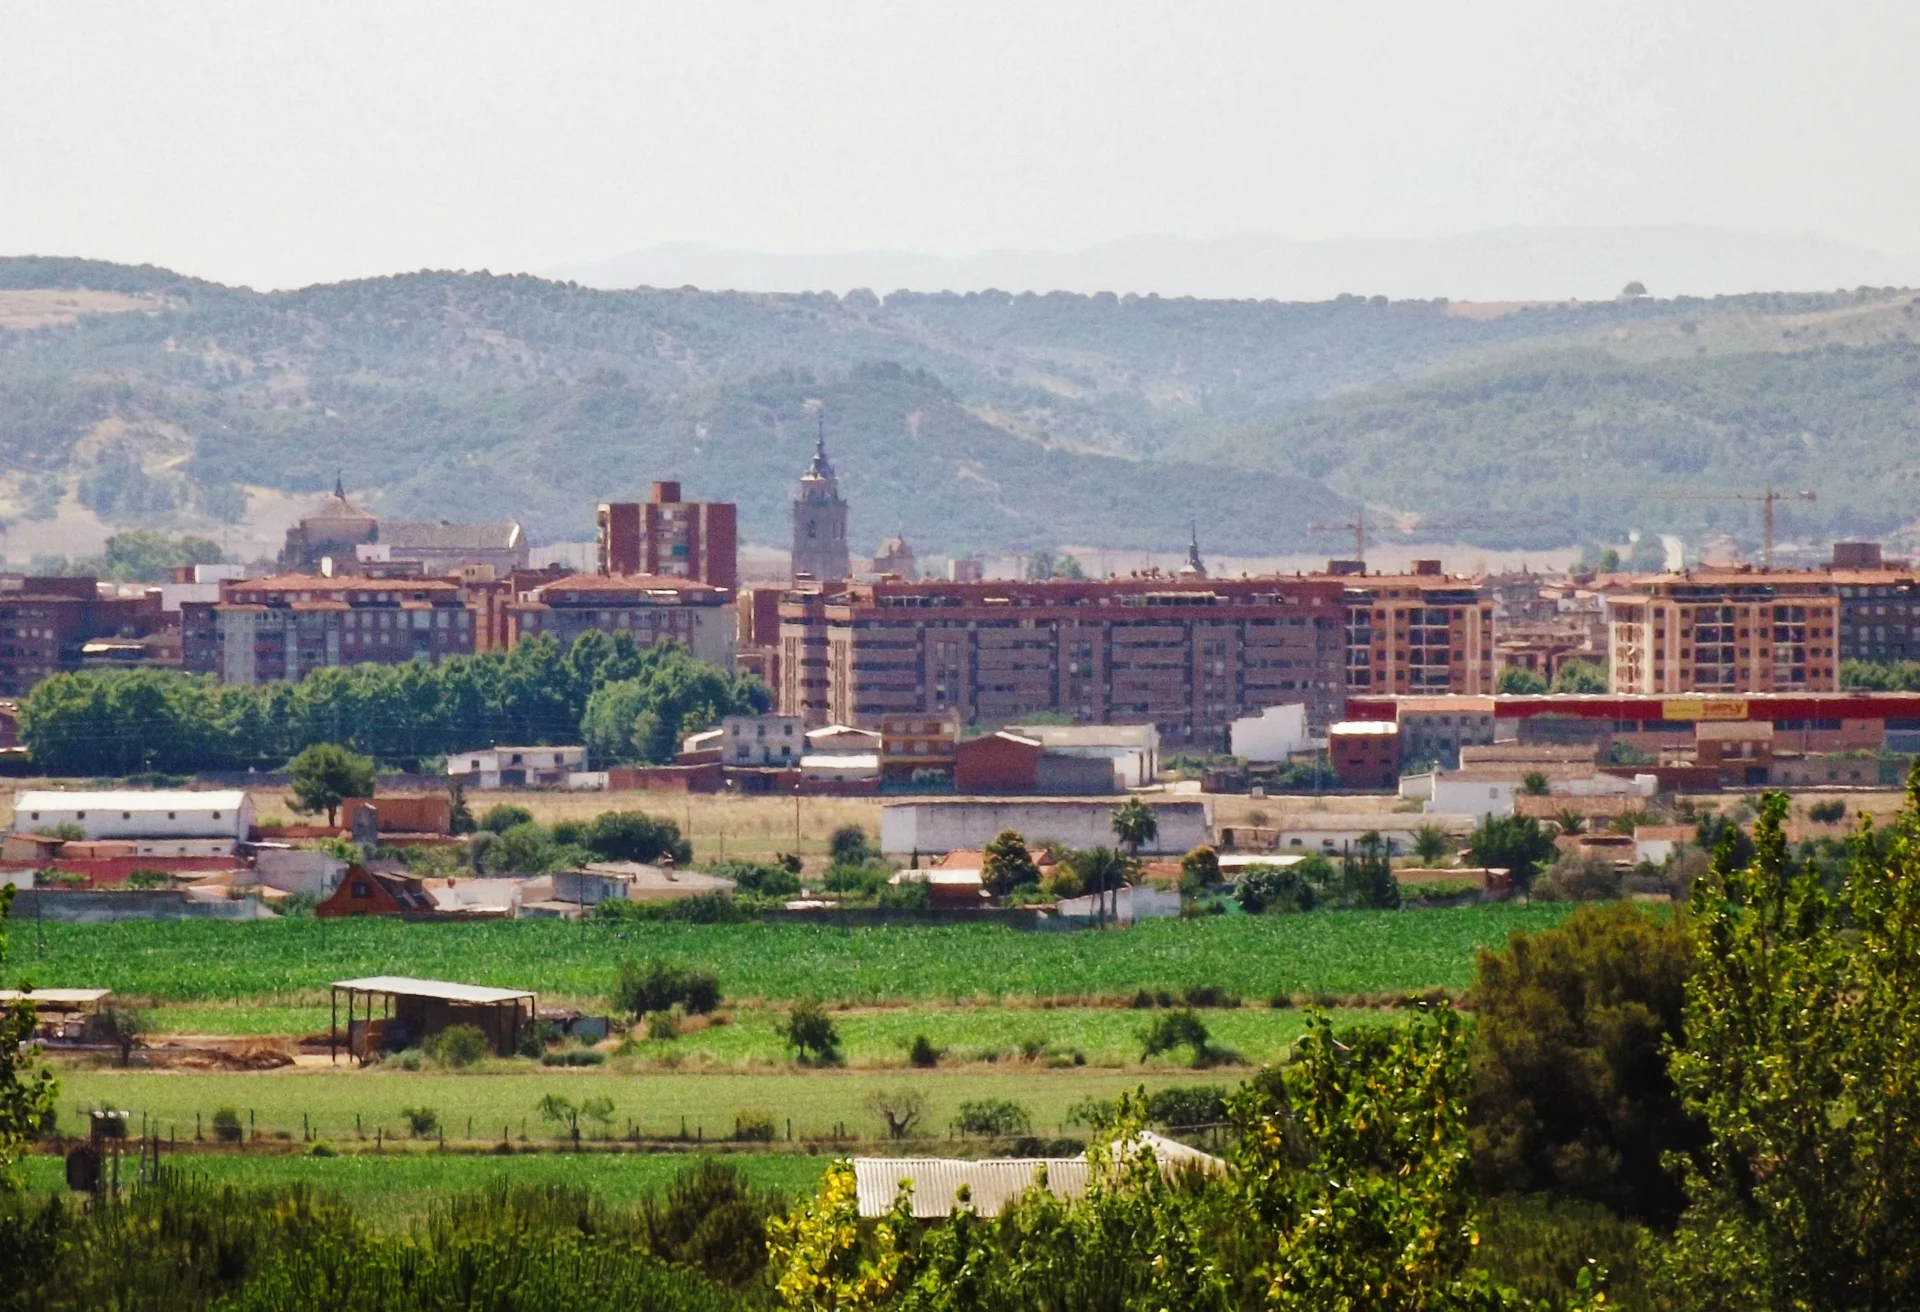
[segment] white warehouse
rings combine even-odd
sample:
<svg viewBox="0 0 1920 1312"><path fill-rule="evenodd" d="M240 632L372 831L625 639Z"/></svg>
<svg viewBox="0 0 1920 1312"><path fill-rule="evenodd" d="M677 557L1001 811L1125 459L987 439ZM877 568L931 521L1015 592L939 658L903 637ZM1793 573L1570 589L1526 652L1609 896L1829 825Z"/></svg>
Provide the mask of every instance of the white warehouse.
<svg viewBox="0 0 1920 1312"><path fill-rule="evenodd" d="M922 798L884 802L881 817L881 847L887 855L929 854L982 849L1000 832L1013 829L1034 843L1044 840L1062 842L1074 847L1117 846L1110 824L1117 804L1114 800ZM1182 854L1211 840L1210 811L1202 800L1161 801L1144 799L1158 823L1158 838L1142 847L1142 855Z"/></svg>
<svg viewBox="0 0 1920 1312"><path fill-rule="evenodd" d="M248 795L242 790L114 790L92 791L28 790L15 795L13 829L26 834L66 825L76 826L87 840L209 839L238 842L248 839L254 820L254 806Z"/></svg>

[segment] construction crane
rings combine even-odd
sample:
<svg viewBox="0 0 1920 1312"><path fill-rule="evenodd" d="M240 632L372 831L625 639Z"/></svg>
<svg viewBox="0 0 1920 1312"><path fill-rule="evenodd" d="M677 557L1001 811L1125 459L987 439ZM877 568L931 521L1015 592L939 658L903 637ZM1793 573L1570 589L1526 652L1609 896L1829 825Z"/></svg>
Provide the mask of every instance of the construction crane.
<svg viewBox="0 0 1920 1312"><path fill-rule="evenodd" d="M1817 493L1811 490L1778 491L1770 483L1762 492L1687 493L1663 494L1663 500L1730 500L1760 502L1763 506L1763 546L1762 569L1772 569L1775 540L1775 505L1781 501L1817 502Z"/></svg>
<svg viewBox="0 0 1920 1312"><path fill-rule="evenodd" d="M1312 523L1307 526L1310 532L1350 532L1354 534L1354 559L1364 564L1367 531L1370 526L1379 531L1410 533L1418 531L1441 532L1468 530L1544 527L1558 521L1541 518L1528 519L1423 521L1417 514L1405 514L1393 517L1385 522L1372 521L1362 513L1353 520L1333 523Z"/></svg>

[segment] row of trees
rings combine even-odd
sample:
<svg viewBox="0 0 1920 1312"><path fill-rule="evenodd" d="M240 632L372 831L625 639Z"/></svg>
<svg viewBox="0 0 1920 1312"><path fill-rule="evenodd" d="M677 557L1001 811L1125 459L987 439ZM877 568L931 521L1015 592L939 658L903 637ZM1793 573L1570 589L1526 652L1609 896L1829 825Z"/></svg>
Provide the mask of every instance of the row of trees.
<svg viewBox="0 0 1920 1312"><path fill-rule="evenodd" d="M1561 663L1551 683L1538 672L1513 665L1501 671L1496 680L1496 692L1509 695L1534 695L1547 693L1604 694L1609 689L1607 669L1596 661L1570 660Z"/></svg>
<svg viewBox="0 0 1920 1312"><path fill-rule="evenodd" d="M563 652L547 634L501 649L431 664L364 665L316 670L300 682L226 687L207 677L152 670L89 671L55 676L36 685L21 707L20 733L37 767L50 773L123 775L144 771L183 772L277 766L314 743L336 743L387 763L407 765L488 742L542 743L587 740L597 764L670 760L683 732L736 712L761 712L771 705L771 694L758 680L709 666L673 642L642 648L629 635L588 632Z"/></svg>

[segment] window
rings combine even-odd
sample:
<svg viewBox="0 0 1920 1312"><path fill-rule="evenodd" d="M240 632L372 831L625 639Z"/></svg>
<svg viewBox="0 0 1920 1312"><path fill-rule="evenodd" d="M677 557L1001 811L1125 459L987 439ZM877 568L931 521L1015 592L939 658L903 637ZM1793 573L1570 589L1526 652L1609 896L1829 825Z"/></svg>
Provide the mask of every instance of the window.
<svg viewBox="0 0 1920 1312"><path fill-rule="evenodd" d="M371 896L370 886L363 882L356 881L352 886L351 897L363 899Z"/></svg>

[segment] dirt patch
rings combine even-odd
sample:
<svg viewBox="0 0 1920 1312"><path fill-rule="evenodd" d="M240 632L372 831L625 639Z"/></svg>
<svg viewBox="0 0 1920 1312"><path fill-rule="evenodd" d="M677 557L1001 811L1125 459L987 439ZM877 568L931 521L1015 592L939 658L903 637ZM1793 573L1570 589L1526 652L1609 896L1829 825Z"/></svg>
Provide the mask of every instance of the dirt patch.
<svg viewBox="0 0 1920 1312"><path fill-rule="evenodd" d="M70 324L83 315L164 309L164 304L155 298L114 292L72 289L0 289L0 330L24 331L43 327Z"/></svg>
<svg viewBox="0 0 1920 1312"><path fill-rule="evenodd" d="M295 1065L295 1056L287 1044L270 1040L247 1040L233 1044L151 1049L147 1054L149 1066L156 1069L172 1069L194 1071L248 1072L278 1069Z"/></svg>

